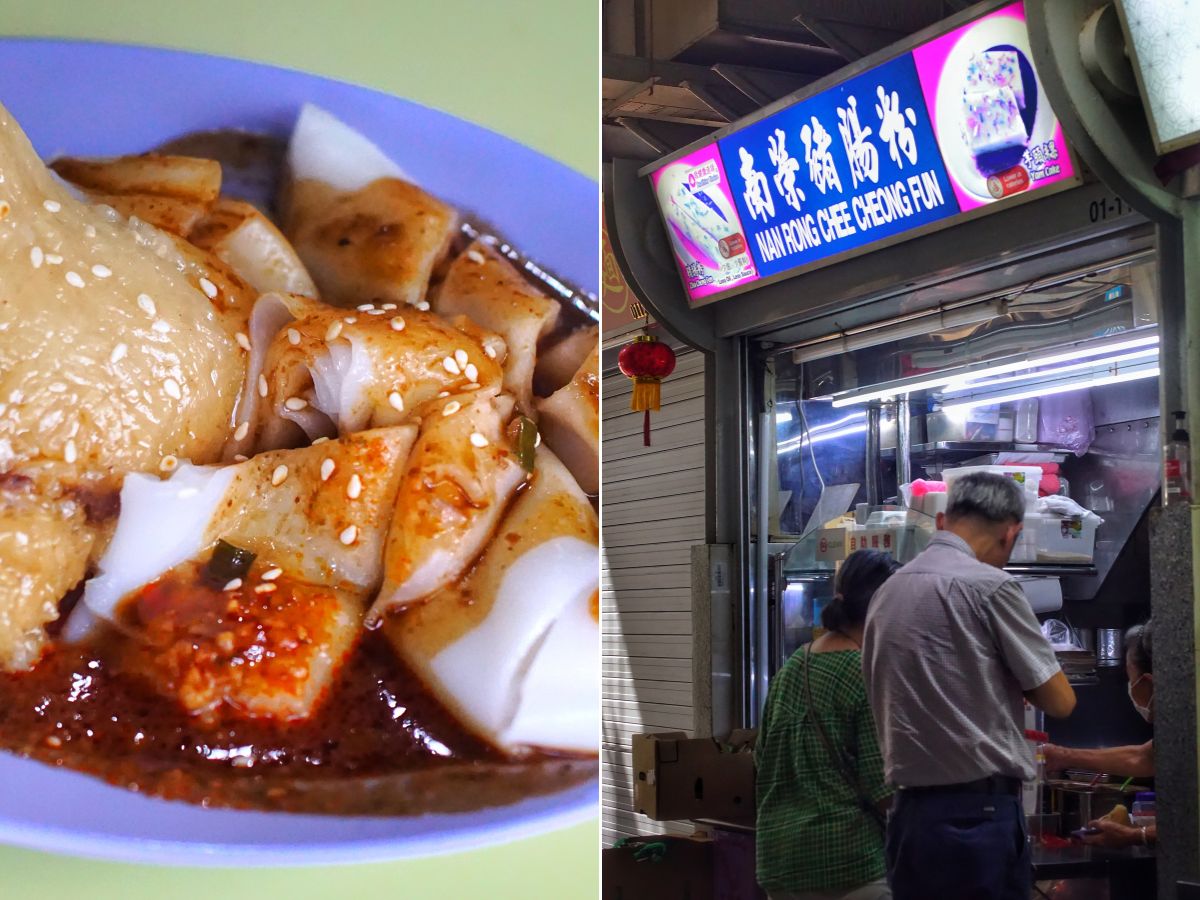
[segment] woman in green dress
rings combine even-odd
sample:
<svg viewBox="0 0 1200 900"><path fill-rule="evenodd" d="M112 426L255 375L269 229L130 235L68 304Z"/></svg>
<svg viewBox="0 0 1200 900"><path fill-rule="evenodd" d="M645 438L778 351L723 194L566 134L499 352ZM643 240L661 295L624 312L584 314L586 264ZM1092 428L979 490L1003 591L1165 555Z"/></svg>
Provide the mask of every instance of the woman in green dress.
<svg viewBox="0 0 1200 900"><path fill-rule="evenodd" d="M877 551L859 550L846 557L835 579L835 596L821 615L826 634L796 651L772 679L756 747L757 839L757 877L772 900L886 900L891 897L885 878L884 816L892 791L884 784L882 762L861 669L861 638L868 607L875 592L899 566L893 557Z"/></svg>

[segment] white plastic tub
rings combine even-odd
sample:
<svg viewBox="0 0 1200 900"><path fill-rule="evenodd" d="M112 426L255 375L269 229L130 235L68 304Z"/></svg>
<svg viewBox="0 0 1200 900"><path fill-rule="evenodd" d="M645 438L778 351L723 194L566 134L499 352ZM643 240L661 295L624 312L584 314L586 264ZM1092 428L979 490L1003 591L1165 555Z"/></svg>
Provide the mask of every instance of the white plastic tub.
<svg viewBox="0 0 1200 900"><path fill-rule="evenodd" d="M976 473L986 473L1002 475L1013 479L1025 492L1027 509L1031 507L1037 502L1039 485L1043 473L1040 467L1015 465L984 465L982 466L968 466L942 470L942 480L946 482L948 492L952 491L954 483L963 476Z"/></svg>

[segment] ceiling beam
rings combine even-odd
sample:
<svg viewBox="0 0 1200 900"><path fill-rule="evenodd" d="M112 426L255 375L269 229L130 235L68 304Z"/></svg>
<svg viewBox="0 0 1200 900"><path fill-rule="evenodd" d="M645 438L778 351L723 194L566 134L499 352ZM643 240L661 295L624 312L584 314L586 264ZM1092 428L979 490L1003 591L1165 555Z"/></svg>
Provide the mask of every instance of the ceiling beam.
<svg viewBox="0 0 1200 900"><path fill-rule="evenodd" d="M618 117L615 121L659 156L669 153L673 148L658 139L635 121L625 117Z"/></svg>
<svg viewBox="0 0 1200 900"><path fill-rule="evenodd" d="M603 103L602 115L607 118L617 112L622 105L654 87L661 79L657 76L651 76L633 85L615 97L607 100Z"/></svg>

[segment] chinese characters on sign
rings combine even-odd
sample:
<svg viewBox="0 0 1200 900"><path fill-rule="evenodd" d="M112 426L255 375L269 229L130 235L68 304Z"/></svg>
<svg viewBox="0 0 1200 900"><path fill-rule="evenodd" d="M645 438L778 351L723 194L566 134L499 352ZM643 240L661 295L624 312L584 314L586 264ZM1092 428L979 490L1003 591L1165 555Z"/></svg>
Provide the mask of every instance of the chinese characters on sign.
<svg viewBox="0 0 1200 900"><path fill-rule="evenodd" d="M760 276L781 272L954 214L959 211L941 162L911 56L903 56L798 104L717 142L731 175L733 194L747 228L750 249ZM803 149L804 167L787 150L791 135L798 135ZM754 161L768 159L776 169L772 184Z"/></svg>
<svg viewBox="0 0 1200 900"><path fill-rule="evenodd" d="M942 227L952 217L1018 194L1078 180L1063 134L1033 70L1023 3L1019 0L822 92L799 101L651 174L691 299L721 293L755 279L786 272L915 230ZM663 191L664 173L682 165L705 174L687 177L685 191Z"/></svg>

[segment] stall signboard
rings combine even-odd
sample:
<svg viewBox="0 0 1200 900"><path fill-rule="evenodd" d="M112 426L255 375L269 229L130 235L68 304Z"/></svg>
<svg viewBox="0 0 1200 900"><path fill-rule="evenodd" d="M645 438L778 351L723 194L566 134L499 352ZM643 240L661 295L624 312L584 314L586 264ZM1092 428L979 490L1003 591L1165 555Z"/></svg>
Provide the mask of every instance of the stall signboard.
<svg viewBox="0 0 1200 900"><path fill-rule="evenodd" d="M866 249L902 240L990 211L995 205L1078 183L1076 166L1032 64L1023 0L998 9L826 89L807 96L721 136L717 140L650 173L691 302L718 300L763 279L785 277Z"/></svg>
<svg viewBox="0 0 1200 900"><path fill-rule="evenodd" d="M690 297L697 300L754 280L758 276L716 144L710 144L659 169L650 175L672 245L676 261Z"/></svg>

